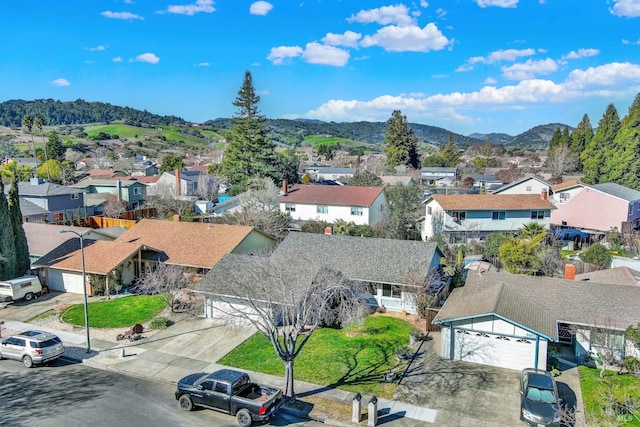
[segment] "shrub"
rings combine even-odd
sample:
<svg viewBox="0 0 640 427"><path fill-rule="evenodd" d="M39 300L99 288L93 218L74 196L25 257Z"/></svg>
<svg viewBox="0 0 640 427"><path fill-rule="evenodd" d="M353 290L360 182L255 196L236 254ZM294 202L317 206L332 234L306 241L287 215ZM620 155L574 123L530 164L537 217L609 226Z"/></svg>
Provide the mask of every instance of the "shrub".
<svg viewBox="0 0 640 427"><path fill-rule="evenodd" d="M149 324L150 329L154 329L158 330L165 329L172 325L174 322L164 317L157 317L152 320Z"/></svg>

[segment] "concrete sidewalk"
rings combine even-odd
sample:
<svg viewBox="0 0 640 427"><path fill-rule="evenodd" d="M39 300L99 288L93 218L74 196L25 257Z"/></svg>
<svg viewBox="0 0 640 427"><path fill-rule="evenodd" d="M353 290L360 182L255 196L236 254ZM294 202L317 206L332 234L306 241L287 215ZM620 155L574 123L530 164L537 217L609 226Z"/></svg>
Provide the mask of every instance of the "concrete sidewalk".
<svg viewBox="0 0 640 427"><path fill-rule="evenodd" d="M195 372L210 372L227 367L210 361L219 359L250 336L254 331L248 328L235 329L230 333L219 333L218 329L223 327L206 318L179 322L166 330L158 332L147 340L133 342L125 341L117 343L101 340L91 339L92 353L86 353L86 336L82 334L72 333L15 321L9 321L4 324L5 329L18 330L38 329L54 333L62 339L65 345L65 357L99 369L115 371L126 375L169 384L176 384L178 379ZM407 426L433 425L446 426L463 425L457 419L453 424L439 422L435 424L438 417L438 411L431 409L379 398L377 406L378 412L378 424L402 427ZM326 400L340 402L350 406L354 397L354 393L303 382L296 380L296 391L301 400L306 396L317 396ZM355 426L364 424L349 423L327 418L322 409L313 407L309 413L299 413L295 414L320 421L328 425L341 426ZM283 378L256 372L247 371L254 381L282 389ZM371 396L362 396L362 412L366 412ZM293 408L282 407L286 410L296 412Z"/></svg>

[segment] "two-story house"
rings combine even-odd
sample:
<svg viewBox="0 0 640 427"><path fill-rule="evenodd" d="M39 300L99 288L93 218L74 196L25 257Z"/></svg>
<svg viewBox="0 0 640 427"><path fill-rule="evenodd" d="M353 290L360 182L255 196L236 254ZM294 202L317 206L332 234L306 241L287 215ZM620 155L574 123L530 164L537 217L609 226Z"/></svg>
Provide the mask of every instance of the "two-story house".
<svg viewBox="0 0 640 427"><path fill-rule="evenodd" d="M465 244L472 240L482 240L489 234L494 232L507 233L513 233L528 223L535 222L549 230L551 212L554 208L553 204L548 201L546 193L536 195L508 194L473 194L449 195L433 194L424 201L426 213L422 226L421 235L423 240L427 241L436 234L445 234L449 243Z"/></svg>
<svg viewBox="0 0 640 427"><path fill-rule="evenodd" d="M529 174L519 179L504 185L492 191L492 194L534 194L538 195L545 191L550 198L553 193L552 184L549 182L535 175L531 175Z"/></svg>
<svg viewBox="0 0 640 427"><path fill-rule="evenodd" d="M554 204L558 205L563 204L567 202L573 197L582 191L587 185L578 180L571 180L569 181L563 182L552 186L552 191L550 199Z"/></svg>
<svg viewBox="0 0 640 427"><path fill-rule="evenodd" d="M615 183L604 183L592 185L585 185L566 201L555 203L556 209L551 216L551 224L558 226L564 226L604 233L615 227L620 231L625 231L640 228L640 191L635 190ZM557 199L562 200L561 194L566 190L560 189L557 194Z"/></svg>
<svg viewBox="0 0 640 427"><path fill-rule="evenodd" d="M176 197L186 197L197 196L199 193L206 194L213 192L204 190L205 187L215 186L219 183L216 179L204 171L196 169L197 170L164 172L155 183L147 186L147 195L165 197L171 196Z"/></svg>
<svg viewBox="0 0 640 427"><path fill-rule="evenodd" d="M33 178L28 182L18 182L18 188L21 210L24 208L23 217L25 221L54 223L83 218L87 215L93 215L93 211L85 212L84 194L81 189L60 185L45 181L39 178ZM9 189L7 185L5 192Z"/></svg>
<svg viewBox="0 0 640 427"><path fill-rule="evenodd" d="M279 198L280 211L287 214L294 220L304 221L309 220L320 220L332 223L338 220L342 220L360 225L374 226L384 220L388 214L388 201L383 187L334 186L323 185L294 185Z"/></svg>
<svg viewBox="0 0 640 427"><path fill-rule="evenodd" d="M135 179L123 177L122 179L116 177L113 179L99 179L87 178L73 185L73 187L84 190L88 194L110 195L115 196L117 200L127 203L127 210L133 210L139 207L143 203L145 195L145 185Z"/></svg>

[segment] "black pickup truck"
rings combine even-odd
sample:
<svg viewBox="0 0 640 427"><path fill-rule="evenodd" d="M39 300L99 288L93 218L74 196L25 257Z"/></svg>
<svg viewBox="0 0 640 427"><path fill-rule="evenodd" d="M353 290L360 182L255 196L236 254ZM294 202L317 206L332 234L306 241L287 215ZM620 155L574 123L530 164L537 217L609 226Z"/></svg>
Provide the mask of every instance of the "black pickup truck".
<svg viewBox="0 0 640 427"><path fill-rule="evenodd" d="M282 394L281 390L253 383L247 374L242 372L228 369L223 369L210 374L200 373L191 374L179 380L175 396L182 410L191 411L195 405L216 410L236 416L236 420L240 426L247 427L254 421L264 421L272 417L282 404Z"/></svg>

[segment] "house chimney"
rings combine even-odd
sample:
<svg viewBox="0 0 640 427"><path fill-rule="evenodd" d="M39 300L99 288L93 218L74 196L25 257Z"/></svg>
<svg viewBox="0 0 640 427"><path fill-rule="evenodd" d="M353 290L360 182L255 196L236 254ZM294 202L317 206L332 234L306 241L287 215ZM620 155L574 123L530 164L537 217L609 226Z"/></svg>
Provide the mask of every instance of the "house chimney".
<svg viewBox="0 0 640 427"><path fill-rule="evenodd" d="M324 234L327 235L332 235L332 228L330 227L326 227L324 230Z"/></svg>
<svg viewBox="0 0 640 427"><path fill-rule="evenodd" d="M544 200L548 200L548 193L546 189L542 189L544 190L541 190L541 199Z"/></svg>
<svg viewBox="0 0 640 427"><path fill-rule="evenodd" d="M181 185L180 180L181 182L180 172L179 170L175 170L176 192L176 196L180 196L181 192Z"/></svg>
<svg viewBox="0 0 640 427"><path fill-rule="evenodd" d="M287 195L288 193L288 182L285 180L283 180L282 183L282 193L283 195Z"/></svg>
<svg viewBox="0 0 640 427"><path fill-rule="evenodd" d="M568 280L575 280L576 270L576 266L572 264L565 264L564 273L564 278Z"/></svg>

